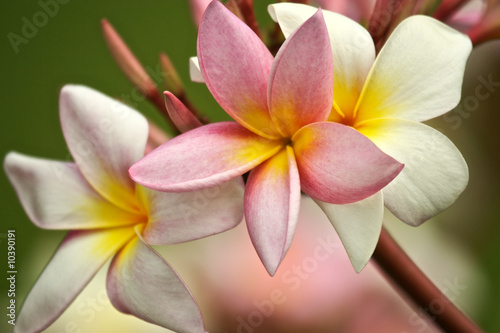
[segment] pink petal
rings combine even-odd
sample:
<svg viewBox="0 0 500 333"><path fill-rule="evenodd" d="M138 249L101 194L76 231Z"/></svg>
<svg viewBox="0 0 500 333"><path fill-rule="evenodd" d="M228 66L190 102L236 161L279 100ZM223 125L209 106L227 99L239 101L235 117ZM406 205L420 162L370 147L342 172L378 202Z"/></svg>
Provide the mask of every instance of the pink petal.
<svg viewBox="0 0 500 333"><path fill-rule="evenodd" d="M103 265L129 240L135 235L134 229L130 227L117 228L87 231L73 231L68 234L49 263L40 276L25 300L16 322L15 332L39 332L43 330L58 318Z"/></svg>
<svg viewBox="0 0 500 333"><path fill-rule="evenodd" d="M136 223L144 220L143 215L122 210L105 199L89 185L74 163L61 162L31 157L12 152L5 157L4 166L7 175L14 188L27 215L37 226L47 229L84 229L123 226L123 225Z"/></svg>
<svg viewBox="0 0 500 333"><path fill-rule="evenodd" d="M288 38L280 49L273 64L270 75L270 81L268 93L270 111L274 124L285 137L290 137L303 126L315 122L326 120L331 111L333 94L333 69L332 54L328 32L323 18L322 11L318 10L315 14L302 25Z"/></svg>
<svg viewBox="0 0 500 333"><path fill-rule="evenodd" d="M253 244L260 258L270 275L274 275L278 267L284 258L291 244L297 222L300 203L300 185L299 176L292 147L287 147L251 172L247 184L245 194L245 214L248 230Z"/></svg>
<svg viewBox="0 0 500 333"><path fill-rule="evenodd" d="M193 192L177 193L169 193L153 191L140 186L138 189L142 194L148 208L148 222L142 234L147 244L169 244L185 242L216 234L231 229L240 223L243 217L243 201L244 185L242 179L238 178L213 187Z"/></svg>
<svg viewBox="0 0 500 333"><path fill-rule="evenodd" d="M183 133L192 129L202 126L202 123L194 115L176 96L166 90L164 93L166 107L172 121L179 131Z"/></svg>
<svg viewBox="0 0 500 333"><path fill-rule="evenodd" d="M167 142L146 156L130 168L130 175L138 183L155 190L173 192L197 190L215 186L241 175L250 170L276 153L283 145L282 141L265 139L249 131L235 122L221 122L203 126L185 133Z"/></svg>
<svg viewBox="0 0 500 333"><path fill-rule="evenodd" d="M396 177L403 168L403 165L381 151L376 145L363 135L350 127L335 123L324 122L309 125L304 127L296 133L292 139L301 180L302 190L313 198L318 200L336 204L343 204L352 203L366 198L378 192Z"/></svg>
<svg viewBox="0 0 500 333"><path fill-rule="evenodd" d="M352 114L368 73L375 59L375 49L371 35L363 26L345 16L327 10L323 10L324 19L328 30L332 47L334 79L333 97L334 105L329 121L344 122L344 118L352 118ZM274 21L278 22L284 35L287 39L295 29L316 13L317 8L303 4L282 2L268 6L269 13Z"/></svg>
<svg viewBox="0 0 500 333"><path fill-rule="evenodd" d="M218 1L213 1L206 10L200 26L198 40L198 57L201 70L207 86L216 100L229 115L245 127L257 134L270 138L278 138L279 136L273 126L268 112L267 99L267 87L269 74L273 60L271 53L263 43L248 26L235 16Z"/></svg>
<svg viewBox="0 0 500 333"><path fill-rule="evenodd" d="M62 88L60 96L60 115L63 132L69 149L81 172L94 189L111 202L125 210L137 211L135 196L135 185L127 173L129 167L143 156L148 136L148 125L146 119L136 111L121 103L92 89L82 86L68 85Z"/></svg>
<svg viewBox="0 0 500 333"><path fill-rule="evenodd" d="M160 255L147 245L137 236L115 256L108 271L107 286L108 294L112 303L119 311L133 315L148 322L182 333L205 333L202 316L195 300L183 282L173 269L162 259Z"/></svg>

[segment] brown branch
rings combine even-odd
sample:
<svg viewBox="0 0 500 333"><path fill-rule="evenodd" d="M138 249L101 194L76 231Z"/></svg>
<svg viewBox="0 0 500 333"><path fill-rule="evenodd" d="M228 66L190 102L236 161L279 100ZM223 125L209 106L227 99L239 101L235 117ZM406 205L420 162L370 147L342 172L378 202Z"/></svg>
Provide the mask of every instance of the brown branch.
<svg viewBox="0 0 500 333"><path fill-rule="evenodd" d="M403 292L412 299L417 306L424 310L430 319L445 332L462 333L478 333L482 332L478 326L473 322L450 301L429 279L416 265L393 239L383 227L379 241L374 253L373 258L379 267L390 280Z"/></svg>

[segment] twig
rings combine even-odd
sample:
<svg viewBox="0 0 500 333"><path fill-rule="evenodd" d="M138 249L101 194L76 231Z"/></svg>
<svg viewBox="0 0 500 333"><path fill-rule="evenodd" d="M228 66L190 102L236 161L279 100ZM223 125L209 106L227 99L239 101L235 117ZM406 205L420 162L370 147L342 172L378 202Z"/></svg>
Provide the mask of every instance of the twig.
<svg viewBox="0 0 500 333"><path fill-rule="evenodd" d="M445 332L462 333L478 333L482 332L478 326L473 322L450 301L430 280L416 265L401 248L383 227L379 241L374 253L373 258L379 267L394 284L403 292L413 300L417 306L424 310L430 319Z"/></svg>

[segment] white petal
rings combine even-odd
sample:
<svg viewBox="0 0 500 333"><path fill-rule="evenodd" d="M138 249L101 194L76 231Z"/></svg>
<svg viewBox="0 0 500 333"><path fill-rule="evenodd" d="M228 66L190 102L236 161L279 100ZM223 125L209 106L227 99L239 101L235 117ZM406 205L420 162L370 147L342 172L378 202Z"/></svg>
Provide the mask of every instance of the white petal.
<svg viewBox="0 0 500 333"><path fill-rule="evenodd" d="M143 156L148 136L148 125L146 119L136 111L121 103L92 89L82 86L68 85L62 88L60 96L60 115L63 132L69 149L80 170L89 183L104 197L123 209L130 210L137 210L135 199L135 184L128 175L128 168Z"/></svg>
<svg viewBox="0 0 500 333"><path fill-rule="evenodd" d="M73 231L68 234L26 298L16 323L14 332L40 332L51 324L69 305L101 267L129 240L135 235L134 228L127 227L125 228L117 228L87 231Z"/></svg>
<svg viewBox="0 0 500 333"><path fill-rule="evenodd" d="M288 38L291 33L313 15L317 12L317 8L310 6L302 4L286 3L279 3L275 4L268 5L268 11L272 19L279 24L282 31L285 37Z"/></svg>
<svg viewBox="0 0 500 333"><path fill-rule="evenodd" d="M136 214L120 209L105 199L89 185L74 163L61 162L31 157L12 152L5 157L4 165L7 175L14 188L25 211L29 217L37 226L47 229L84 229L120 226L140 222L143 218L140 214Z"/></svg>
<svg viewBox="0 0 500 333"><path fill-rule="evenodd" d="M467 165L461 154L452 142L441 133L423 124L408 120L394 119L378 119L364 122L358 130L372 140L383 151L405 165L401 173L383 189L385 204L399 219L411 225L417 226L449 207L465 188L468 182L468 170Z"/></svg>
<svg viewBox="0 0 500 333"><path fill-rule="evenodd" d="M198 59L198 57L190 57L189 62L189 69L190 77L193 82L204 83L205 83L205 81L202 75Z"/></svg>
<svg viewBox="0 0 500 333"><path fill-rule="evenodd" d="M113 305L122 312L131 314L148 322L182 333L204 333L204 326L200 311L195 300L181 279L159 254L137 237L119 252L113 260L108 272L107 286L108 294Z"/></svg>
<svg viewBox="0 0 500 333"><path fill-rule="evenodd" d="M356 22L345 16L329 11L323 10L324 17L330 38L332 48L334 68L334 104L345 114L352 114L368 73L375 59L375 48L371 37L367 30ZM286 3L273 4L268 6L268 10L272 18L279 23L285 37L288 37L297 27L303 23L316 12L316 8L302 4Z"/></svg>
<svg viewBox="0 0 500 333"><path fill-rule="evenodd" d="M243 201L244 185L242 179L240 177L216 186L193 192L175 193L158 192L142 187L138 188L143 196L143 202L148 211L149 218L148 223L142 234L147 243L161 245L179 243L193 240L216 234L231 229L240 223L243 217Z"/></svg>
<svg viewBox="0 0 500 333"><path fill-rule="evenodd" d="M378 242L382 226L384 208L382 191L380 191L372 196L360 201L351 204L339 205L331 204L316 200L315 201L324 212L334 227L340 238L344 246L355 271L358 273L363 269L371 257Z"/></svg>
<svg viewBox="0 0 500 333"><path fill-rule="evenodd" d="M401 118L419 121L424 121L438 116L454 108L460 100L461 90L465 65L472 48L471 40L465 35L430 17L416 15L404 20L394 31L379 54L369 74L361 96L359 102L357 114L358 121L382 117Z"/></svg>

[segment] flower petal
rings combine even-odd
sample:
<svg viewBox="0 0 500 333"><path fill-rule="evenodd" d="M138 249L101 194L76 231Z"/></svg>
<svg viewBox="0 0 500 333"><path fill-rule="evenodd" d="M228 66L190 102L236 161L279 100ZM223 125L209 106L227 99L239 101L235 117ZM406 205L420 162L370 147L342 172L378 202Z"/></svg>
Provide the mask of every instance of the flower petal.
<svg viewBox="0 0 500 333"><path fill-rule="evenodd" d="M108 272L107 285L108 294L112 303L119 311L133 315L148 322L182 333L205 332L202 316L195 300L181 279L159 254L143 242L140 238L136 237L114 257Z"/></svg>
<svg viewBox="0 0 500 333"><path fill-rule="evenodd" d="M352 203L366 198L378 192L398 175L403 167L403 165L381 151L377 146L364 136L352 128L337 123L323 122L308 125L299 130L292 139L301 180L302 190L313 198L330 203L341 204Z"/></svg>
<svg viewBox="0 0 500 333"><path fill-rule="evenodd" d="M298 218L300 203L300 185L299 176L292 148L288 146L252 171L249 176L245 192L245 214L248 230L253 244L260 258L270 275L274 275L278 267L284 258L291 244Z"/></svg>
<svg viewBox="0 0 500 333"><path fill-rule="evenodd" d="M60 96L60 115L63 132L69 149L81 172L94 189L107 199L123 209L137 211L135 199L135 185L127 173L129 167L143 156L148 136L148 125L146 119L140 114L127 106L88 87L72 85L66 85L62 90Z"/></svg>
<svg viewBox="0 0 500 333"><path fill-rule="evenodd" d="M228 114L242 125L255 133L268 138L276 138L280 136L273 127L267 105L267 85L273 57L265 45L248 26L233 14L218 1L213 1L207 8L199 29L198 44L198 58L203 76L209 89L216 100Z"/></svg>
<svg viewBox="0 0 500 333"><path fill-rule="evenodd" d="M269 140L254 134L235 122L221 122L203 126L180 135L167 142L146 156L130 168L130 175L137 182L151 189L170 192L191 191L212 187L241 175L275 154L283 145L282 141Z"/></svg>
<svg viewBox="0 0 500 333"><path fill-rule="evenodd" d="M393 214L403 221L411 225L417 226L449 207L466 187L468 180L468 167L461 154L451 141L442 134L426 125L412 121L396 119L377 119L363 122L358 130L367 136L381 149L386 153L405 164L405 168L388 186L383 189L385 204Z"/></svg>
<svg viewBox="0 0 500 333"><path fill-rule="evenodd" d="M270 112L272 120L279 131L286 137L290 137L302 126L315 122L327 120L331 111L333 91L333 68L331 48L327 30L323 18L322 11L318 10L315 14L296 30L285 42L276 55L270 75L268 94Z"/></svg>
<svg viewBox="0 0 500 333"><path fill-rule="evenodd" d="M87 284L101 267L129 240L136 234L132 226L123 228L117 228L87 231L73 231L68 234L49 263L44 270L28 295L24 303L16 323L14 332L40 332L54 322Z"/></svg>
<svg viewBox="0 0 500 333"><path fill-rule="evenodd" d="M201 83L205 83L205 80L202 75L198 59L198 57L190 57L189 62L189 69L190 77L193 82Z"/></svg>
<svg viewBox="0 0 500 333"><path fill-rule="evenodd" d="M337 117L339 122L344 117L352 114L368 73L375 59L375 48L370 35L366 29L356 22L345 16L325 10L323 10L324 19L330 36L334 67L334 93L333 98L336 108L331 112L332 121ZM269 4L268 10L272 18L279 23L282 31L287 38L294 30L316 12L316 8L302 4L288 3Z"/></svg>
<svg viewBox="0 0 500 333"><path fill-rule="evenodd" d="M186 106L173 94L165 90L164 94L165 98L165 102L167 110L172 121L179 131L183 133L192 129L202 126L202 124Z"/></svg>
<svg viewBox="0 0 500 333"><path fill-rule="evenodd" d="M373 195L360 201L354 203L342 205L328 204L328 203L316 200L316 202L326 215L334 227L340 238L344 246L355 271L358 273L363 269L371 257L378 242L382 226L384 211L384 206L382 190Z"/></svg>
<svg viewBox="0 0 500 333"><path fill-rule="evenodd" d="M61 162L31 157L13 152L5 157L4 166L7 175L14 188L25 211L29 217L37 226L47 229L83 229L113 227L140 222L143 218L140 214L136 214L120 209L105 199L89 185L74 163Z"/></svg>
<svg viewBox="0 0 500 333"><path fill-rule="evenodd" d="M143 196L143 201L148 211L149 220L142 234L145 241L149 244L158 245L179 243L193 240L216 234L231 229L240 223L243 217L243 203L244 183L240 177L216 186L193 192L177 193L169 193L153 191L140 186L138 188Z"/></svg>
<svg viewBox="0 0 500 333"><path fill-rule="evenodd" d="M417 15L404 20L393 32L377 57L362 92L357 109L357 121L383 117L408 119L419 121L424 121L438 116L454 108L459 103L465 65L472 48L472 44L467 36L430 17Z"/></svg>

